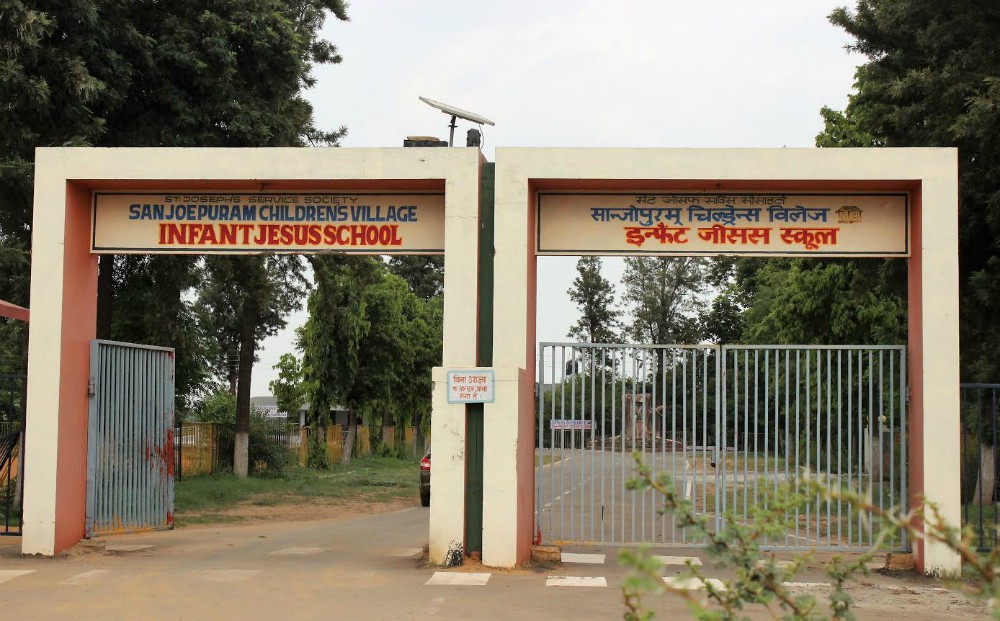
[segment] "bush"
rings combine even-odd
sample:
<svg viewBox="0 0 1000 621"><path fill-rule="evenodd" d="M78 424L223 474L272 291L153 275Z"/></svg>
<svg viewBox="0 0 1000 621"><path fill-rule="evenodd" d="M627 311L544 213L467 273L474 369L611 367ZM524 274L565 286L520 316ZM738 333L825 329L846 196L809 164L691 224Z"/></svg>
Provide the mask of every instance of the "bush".
<svg viewBox="0 0 1000 621"><path fill-rule="evenodd" d="M285 423L268 420L261 411L251 408L248 454L250 474L273 476L280 476L285 470L289 461ZM227 391L221 390L206 397L197 413L198 421L216 423L219 429L218 450L221 456L220 467L223 471L231 471L235 440L236 396Z"/></svg>
<svg viewBox="0 0 1000 621"><path fill-rule="evenodd" d="M253 411L251 415L249 441L249 463L251 474L274 476L279 476L283 474L288 463L289 459L287 443L287 432L283 422L278 424Z"/></svg>
<svg viewBox="0 0 1000 621"><path fill-rule="evenodd" d="M669 592L684 599L693 616L700 620L742 620L753 607L771 617L797 621L825 619L824 608L833 619L854 619L852 597L844 590L847 583L868 572L868 563L902 530L913 539L942 544L959 556L966 572L959 586L967 597L985 603L991 618L1000 619L1000 545L980 552L971 529L963 530L945 522L935 505L929 502L905 512L899 507L882 508L868 496L839 486L837 482L806 472L765 493L766 500L752 509L750 519L743 524L728 513L722 527L716 529L714 516L695 511L694 505L680 494L670 477L662 473L655 475L640 454L635 454L636 477L627 482L626 488L641 492L652 489L662 503L660 513L674 516L676 526L706 541L706 552L716 567L728 567L736 577L714 583L703 574L701 567L691 564L679 578L704 588L704 598L686 585L667 585L662 581L659 561L649 556L646 550L622 550L618 559L632 569L622 589L626 621L649 621L654 613L645 606L644 597ZM832 501L844 503L874 532L874 543L865 551L848 560L836 554L822 567L832 590L819 599L811 595L794 595L788 586L812 552L799 556L790 568L778 566L771 555L762 550L760 542L789 528L790 510Z"/></svg>

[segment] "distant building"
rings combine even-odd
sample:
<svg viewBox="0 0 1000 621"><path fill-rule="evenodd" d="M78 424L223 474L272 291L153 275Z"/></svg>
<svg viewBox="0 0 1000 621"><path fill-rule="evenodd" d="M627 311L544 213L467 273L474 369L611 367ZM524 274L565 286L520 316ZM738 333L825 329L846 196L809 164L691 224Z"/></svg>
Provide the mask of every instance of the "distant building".
<svg viewBox="0 0 1000 621"><path fill-rule="evenodd" d="M279 410L275 397L270 395L251 397L251 406L263 412L266 417L271 420L286 420L290 422L297 422L301 426L305 426L310 405L307 402L300 407L295 417L289 417L287 413ZM347 417L348 411L344 408L340 406L331 406L331 419L334 424L345 425L348 423Z"/></svg>

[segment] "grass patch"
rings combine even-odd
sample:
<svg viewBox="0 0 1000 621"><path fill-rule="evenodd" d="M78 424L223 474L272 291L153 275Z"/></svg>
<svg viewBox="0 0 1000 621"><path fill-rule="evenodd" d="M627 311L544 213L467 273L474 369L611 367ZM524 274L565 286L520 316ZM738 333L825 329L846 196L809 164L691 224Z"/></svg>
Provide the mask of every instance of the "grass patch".
<svg viewBox="0 0 1000 621"><path fill-rule="evenodd" d="M280 477L249 477L243 480L229 473L186 478L175 483L175 515L178 524L233 522L241 520L238 516L228 516L224 513L244 503L259 506L274 506L286 503L321 502L345 499L378 502L390 501L400 498L417 498L419 481L418 461L379 457L369 457L355 460L346 465L336 464L324 471L293 467Z"/></svg>

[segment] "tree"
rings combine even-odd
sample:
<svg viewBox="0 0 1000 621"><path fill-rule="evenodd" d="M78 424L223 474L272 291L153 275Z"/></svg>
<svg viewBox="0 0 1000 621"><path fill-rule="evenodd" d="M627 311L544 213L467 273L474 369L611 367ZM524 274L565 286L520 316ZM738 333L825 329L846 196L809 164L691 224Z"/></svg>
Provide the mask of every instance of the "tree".
<svg viewBox="0 0 1000 621"><path fill-rule="evenodd" d="M347 255L316 255L311 257L315 281L315 288L309 299L309 317L301 333L300 343L304 353L304 366L307 370L306 378L311 387L310 402L310 421L314 443L325 443L325 429L329 421L330 405L337 403L348 408L349 427L342 458L343 463L349 463L357 430L358 408L367 396L355 390L364 354L362 346L372 326L366 312L365 288L377 279L382 268L380 263L370 258ZM325 450L317 450L318 456L319 465L325 464Z"/></svg>
<svg viewBox="0 0 1000 621"><path fill-rule="evenodd" d="M404 256L391 256L388 265L390 271L404 279L408 284L412 292L418 297L424 299L431 299L442 295L444 284L444 257L439 255L408 255Z"/></svg>
<svg viewBox="0 0 1000 621"><path fill-rule="evenodd" d="M602 260L596 256L582 256L577 263L577 274L572 286L567 292L571 300L577 304L581 316L568 332L568 336L587 343L613 343L618 341L618 336L620 311L614 307L614 285L601 275Z"/></svg>
<svg viewBox="0 0 1000 621"><path fill-rule="evenodd" d="M250 385L257 344L286 325L287 313L300 307L307 283L302 276L301 258L295 255L273 254L242 256L213 256L206 258L205 267L209 279L202 291L200 302L206 310L202 315L221 344L228 347L236 346L237 411L234 450L234 472L242 478L249 474L248 454L250 423Z"/></svg>
<svg viewBox="0 0 1000 621"><path fill-rule="evenodd" d="M625 300L630 304L631 324L627 333L641 343L662 344L681 344L698 342L702 335L699 319L707 305L704 296L708 275L708 261L697 258L632 257L626 259L626 267L623 279Z"/></svg>
<svg viewBox="0 0 1000 621"><path fill-rule="evenodd" d="M842 115L829 115L826 134L843 127L855 128L851 135L870 136L876 144L895 147L916 146L952 146L958 148L960 179L959 197L962 372L967 381L993 381L1000 375L1000 332L993 319L1000 300L1000 210L1000 143L995 139L1000 129L1000 41L996 36L996 25L1000 19L1000 5L989 0L971 0L943 3L932 0L859 0L854 10L837 9L829 19L855 39L850 49L868 58L857 70L855 91Z"/></svg>
<svg viewBox="0 0 1000 621"><path fill-rule="evenodd" d="M42 3L35 0L11 0L0 11L0 50L3 60L0 64L0 274L0 299L28 307L31 208L34 178L34 149L39 146L78 146L96 144L107 127L100 111L121 102L121 93L130 73L127 61L111 43L131 41L137 34L128 22L119 3L91 0L69 3ZM20 348L22 325L0 330L0 351L15 352Z"/></svg>
<svg viewBox="0 0 1000 621"><path fill-rule="evenodd" d="M441 362L442 310L440 298L427 300L417 297L402 278L391 273L378 260L348 255L319 255L312 258L316 284L309 300L310 316L300 334L300 345L304 352L304 368L310 391L312 435L321 443L328 423L330 405L335 403L349 409L349 427L342 455L343 463L350 461L359 419L369 425L375 449L381 440L381 426L389 420L400 430L411 421L420 428L429 417L431 392L431 368ZM313 465L322 465L326 448L316 444L311 452L317 454Z"/></svg>
<svg viewBox="0 0 1000 621"><path fill-rule="evenodd" d="M289 417L295 417L305 403L309 389L304 380L305 371L301 362L296 356L290 353L286 353L281 356L278 363L272 367L279 372L278 378L269 382L269 387L276 400L278 410L287 413Z"/></svg>
<svg viewBox="0 0 1000 621"><path fill-rule="evenodd" d="M425 300L413 295L408 295L403 304L405 342L412 352L406 359L407 364L400 371L401 384L397 397L398 403L396 425L398 435L405 424L413 424L416 429L418 454L424 451L424 435L429 431L433 389L432 368L441 365L443 341L443 303L440 297ZM396 445L401 446L398 436Z"/></svg>
<svg viewBox="0 0 1000 621"><path fill-rule="evenodd" d="M906 299L900 290L905 280L900 261L886 261L835 259L821 261L804 259L770 259L742 273L734 291L754 291L742 319L744 341L752 343L803 344L836 344L851 343L896 344L906 339Z"/></svg>
<svg viewBox="0 0 1000 621"><path fill-rule="evenodd" d="M115 270L111 295L117 311L111 318L110 330L106 337L119 341L143 343L175 348L175 384L177 411L183 417L192 413L196 401L210 375L210 366L205 352L211 350L212 342L205 330L205 322L199 321L196 306L188 293L202 281L202 269L188 256L162 256L124 255L113 263Z"/></svg>
<svg viewBox="0 0 1000 621"><path fill-rule="evenodd" d="M67 5L16 0L0 11L0 29L13 35L1 43L5 61L0 67L0 236L5 262L17 269L0 286L0 298L27 305L27 258L30 247L33 155L36 146L295 146L307 144L335 144L344 131L324 132L313 125L312 109L301 93L315 82L310 70L314 63L335 63L341 60L333 44L318 38L327 10L343 21L348 18L343 0L232 0L223 4L206 0L178 0L166 11L162 3L81 0ZM115 299L130 305L129 315L138 311L132 301L166 298L132 290L133 282L112 280L118 270L107 256L101 259L99 314L101 335L148 342L163 334L153 326L135 324L132 318L116 319L109 306ZM150 259L148 267L158 281L182 261L190 262L181 272L191 272L196 259ZM186 291L170 289L177 295L167 306L181 309ZM190 340L179 321L169 337ZM140 309L154 315L156 307ZM244 411L249 401L239 400Z"/></svg>

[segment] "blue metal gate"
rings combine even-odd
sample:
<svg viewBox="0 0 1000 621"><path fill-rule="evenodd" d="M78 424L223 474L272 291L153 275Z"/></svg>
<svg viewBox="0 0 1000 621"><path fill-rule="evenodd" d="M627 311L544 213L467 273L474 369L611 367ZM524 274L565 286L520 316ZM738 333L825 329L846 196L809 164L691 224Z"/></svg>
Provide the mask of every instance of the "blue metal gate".
<svg viewBox="0 0 1000 621"><path fill-rule="evenodd" d="M90 398L88 438L86 537L134 531L168 529L173 527L174 409L174 353L172 349L99 340L93 340L91 346Z"/></svg>

